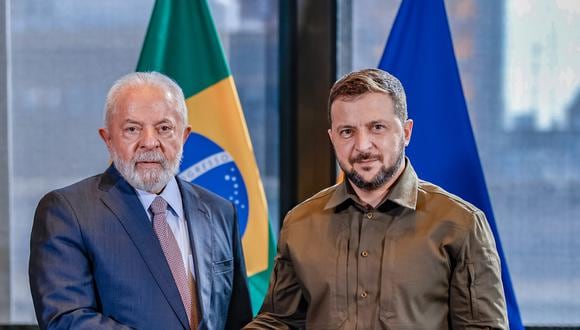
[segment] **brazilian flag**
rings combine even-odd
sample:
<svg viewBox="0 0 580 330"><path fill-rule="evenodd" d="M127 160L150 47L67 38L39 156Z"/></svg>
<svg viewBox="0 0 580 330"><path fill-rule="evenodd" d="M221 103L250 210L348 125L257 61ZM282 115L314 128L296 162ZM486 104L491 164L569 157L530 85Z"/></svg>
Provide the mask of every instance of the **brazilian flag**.
<svg viewBox="0 0 580 330"><path fill-rule="evenodd" d="M136 71L158 71L174 79L182 88L185 96L192 133L185 144L183 161L180 170L180 177L200 185L233 202L237 209L252 302L254 313L260 308L268 286L274 251L274 244L269 225L266 200L249 135L234 81L224 55L206 0L156 0Z"/></svg>

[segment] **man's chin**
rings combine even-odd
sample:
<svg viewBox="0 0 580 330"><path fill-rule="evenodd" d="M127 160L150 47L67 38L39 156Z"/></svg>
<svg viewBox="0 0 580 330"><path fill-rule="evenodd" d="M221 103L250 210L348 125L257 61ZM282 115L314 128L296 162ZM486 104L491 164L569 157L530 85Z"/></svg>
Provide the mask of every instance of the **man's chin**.
<svg viewBox="0 0 580 330"><path fill-rule="evenodd" d="M376 176L369 176L363 175L361 176L360 177L361 181L365 183L366 184L371 184L374 180L375 182Z"/></svg>
<svg viewBox="0 0 580 330"><path fill-rule="evenodd" d="M161 176L163 172L163 168L154 166L148 167L150 166L145 166L135 165L134 170L138 177L143 178L149 178L153 177L153 178Z"/></svg>
<svg viewBox="0 0 580 330"><path fill-rule="evenodd" d="M379 172L383 165L381 162L377 161L368 161L366 162L358 162L352 165L351 164L352 168L353 169L360 173L366 175L364 176L369 176L370 174L375 175Z"/></svg>
<svg viewBox="0 0 580 330"><path fill-rule="evenodd" d="M361 189L368 191L373 191L379 189L385 185L390 178L389 171L383 168L377 170L371 171L358 171L356 169L349 172L346 172L346 176L353 185Z"/></svg>
<svg viewBox="0 0 580 330"><path fill-rule="evenodd" d="M147 177L145 178L141 177L129 183L134 187L141 190L147 191L151 193L158 193L165 187L169 180L165 180L162 182L161 178L157 177Z"/></svg>
<svg viewBox="0 0 580 330"><path fill-rule="evenodd" d="M131 180L128 180L131 185L139 189L147 191L152 192L151 190L156 190L165 186L168 181L167 179L168 175L165 175L163 169L147 169L137 166L135 166L133 175ZM166 180L167 182L161 182Z"/></svg>
<svg viewBox="0 0 580 330"><path fill-rule="evenodd" d="M354 169L360 178L366 182L370 182L373 181L380 172L380 168L359 167L355 167Z"/></svg>

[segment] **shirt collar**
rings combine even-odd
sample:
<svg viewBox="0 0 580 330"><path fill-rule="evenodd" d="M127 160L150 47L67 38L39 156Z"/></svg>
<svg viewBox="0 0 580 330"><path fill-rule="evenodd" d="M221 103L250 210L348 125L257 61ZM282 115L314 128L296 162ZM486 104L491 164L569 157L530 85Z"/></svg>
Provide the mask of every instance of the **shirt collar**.
<svg viewBox="0 0 580 330"><path fill-rule="evenodd" d="M163 190L160 196L168 203L169 207L178 218L183 218L183 207L181 195L176 179L172 177ZM141 202L147 211L148 211L153 200L159 195L145 191L135 188L138 196Z"/></svg>
<svg viewBox="0 0 580 330"><path fill-rule="evenodd" d="M377 208L384 204L387 200L409 209L415 210L417 201L418 178L408 158L405 156L405 168L401 175L394 183L384 201L379 204ZM360 204L360 200L350 186L350 184L346 178L341 184L339 184L324 207L324 209L336 208L338 206L348 201L352 201L356 203Z"/></svg>

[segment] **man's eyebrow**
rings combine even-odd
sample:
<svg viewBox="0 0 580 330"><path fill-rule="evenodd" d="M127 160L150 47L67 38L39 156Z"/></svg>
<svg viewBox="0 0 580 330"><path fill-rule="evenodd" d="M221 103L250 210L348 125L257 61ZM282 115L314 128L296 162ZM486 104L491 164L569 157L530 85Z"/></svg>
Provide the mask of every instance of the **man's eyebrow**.
<svg viewBox="0 0 580 330"><path fill-rule="evenodd" d="M173 125L173 122L169 119L165 118L161 120L154 124L157 125L168 123Z"/></svg>
<svg viewBox="0 0 580 330"><path fill-rule="evenodd" d="M143 125L143 123L137 120L128 118L124 122L124 124L132 124ZM173 124L173 122L169 119L165 118L153 124L156 126L157 125L166 123Z"/></svg>
<svg viewBox="0 0 580 330"><path fill-rule="evenodd" d="M372 126L377 124L381 124L387 126L388 126L388 122L383 120L374 120L366 124L368 126Z"/></svg>
<svg viewBox="0 0 580 330"><path fill-rule="evenodd" d="M349 128L353 128L356 126L349 124L343 124L341 125L337 125L336 127L337 131L339 129Z"/></svg>
<svg viewBox="0 0 580 330"><path fill-rule="evenodd" d="M136 120L132 119L128 118L130 119L126 119L124 122L124 124L135 124L142 125L142 123Z"/></svg>

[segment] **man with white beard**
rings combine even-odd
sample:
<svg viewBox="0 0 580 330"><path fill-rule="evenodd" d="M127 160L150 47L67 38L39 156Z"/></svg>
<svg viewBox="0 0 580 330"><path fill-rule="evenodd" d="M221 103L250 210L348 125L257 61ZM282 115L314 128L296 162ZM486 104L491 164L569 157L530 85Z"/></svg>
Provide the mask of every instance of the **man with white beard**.
<svg viewBox="0 0 580 330"><path fill-rule="evenodd" d="M251 310L235 208L233 204L210 192L177 177L184 144L191 130L187 123L187 111L183 93L177 84L161 73L130 73L117 81L109 91L105 109L105 127L98 131L108 149L113 162L105 172L64 188L53 191L44 196L37 207L32 231L29 270L31 290L38 322L42 329L239 329L251 319Z"/></svg>

